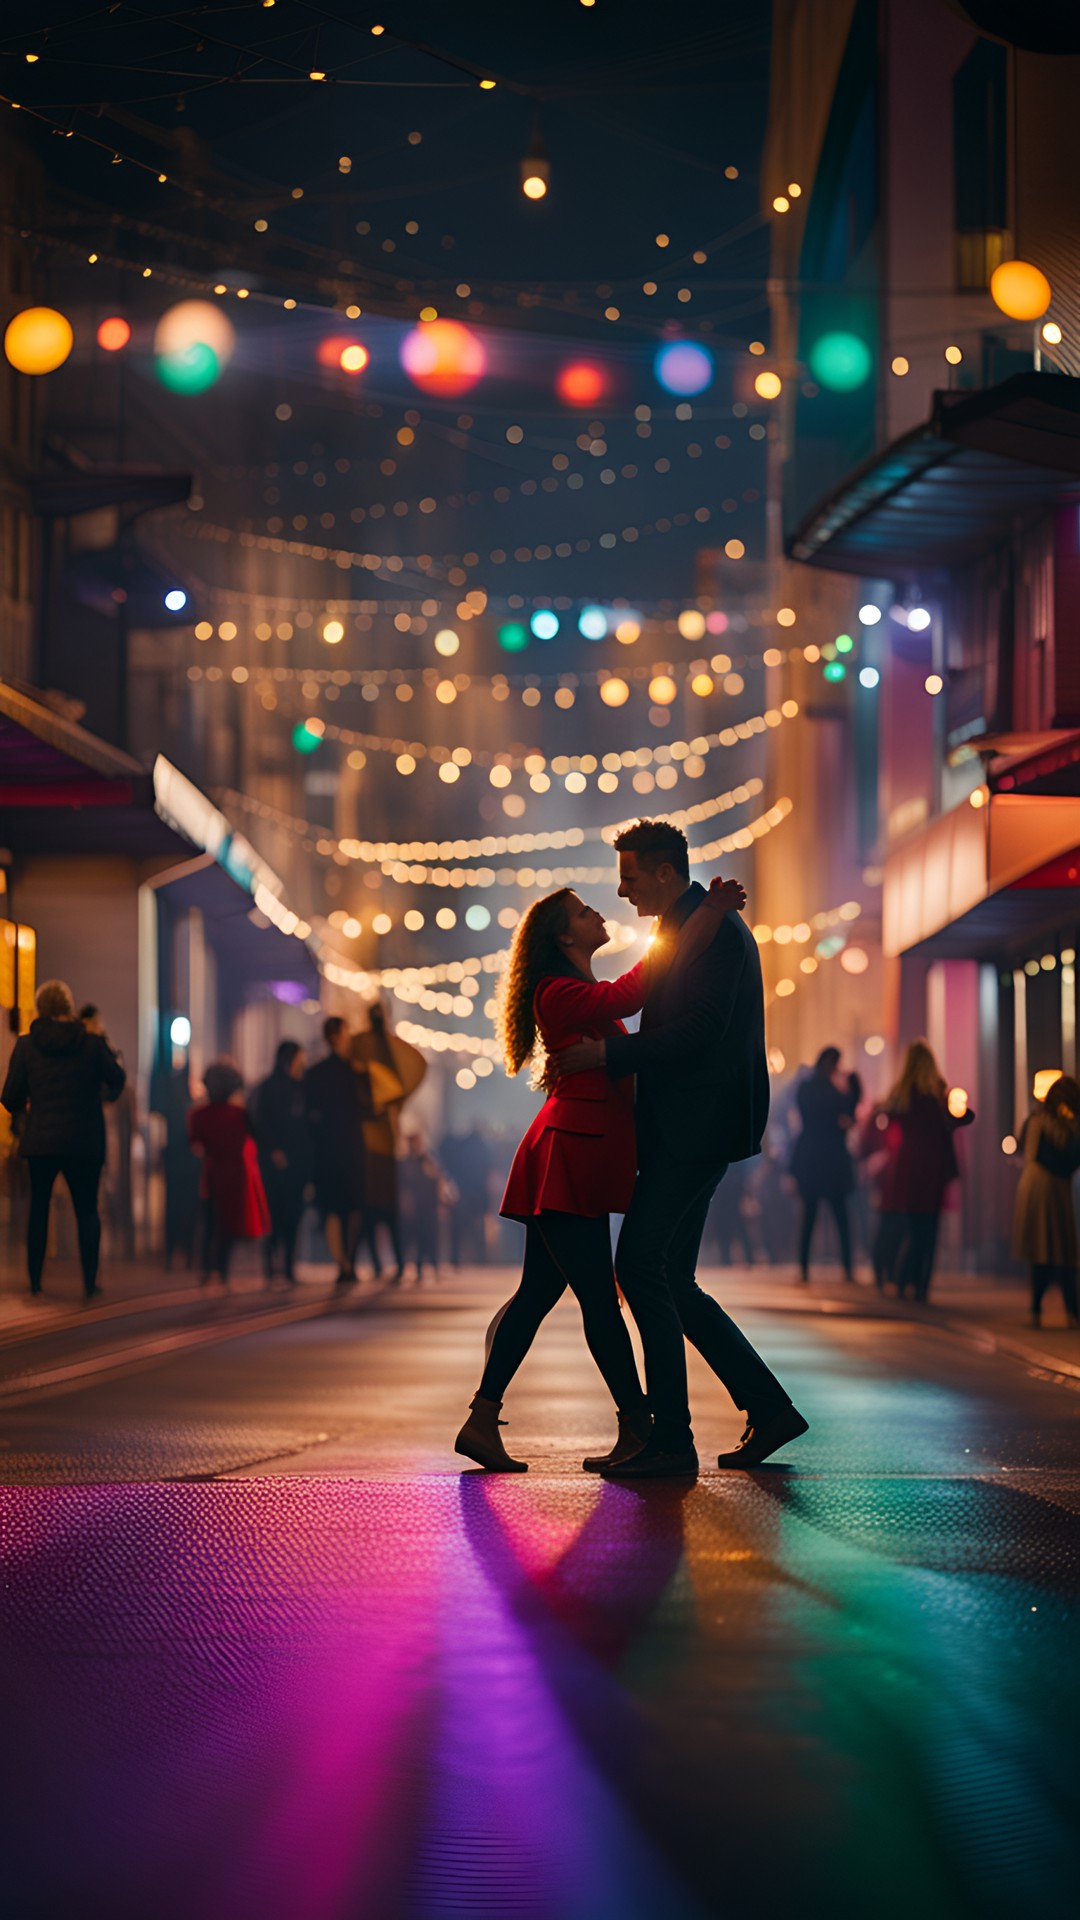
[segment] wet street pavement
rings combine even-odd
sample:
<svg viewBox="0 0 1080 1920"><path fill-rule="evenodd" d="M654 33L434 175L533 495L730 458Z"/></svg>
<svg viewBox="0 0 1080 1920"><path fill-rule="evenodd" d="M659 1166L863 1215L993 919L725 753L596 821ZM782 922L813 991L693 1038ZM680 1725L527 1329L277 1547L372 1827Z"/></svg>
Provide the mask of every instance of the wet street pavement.
<svg viewBox="0 0 1080 1920"><path fill-rule="evenodd" d="M851 1311L769 1311L744 1283L735 1310L812 1423L779 1463L741 1477L709 1468L743 1423L696 1360L690 1376L703 1474L695 1487L606 1485L580 1473L580 1458L613 1432L571 1305L557 1310L507 1402L508 1442L531 1472L513 1480L461 1469L449 1448L477 1376L484 1329L509 1276L473 1274L221 1340L170 1347L154 1315L97 1372L79 1372L78 1334L35 1343L33 1378L3 1403L0 1506L3 1560L5 1913L16 1920L107 1914L114 1920L517 1920L697 1920L720 1915L1072 1915L1077 1903L1075 1731L1080 1711L1080 1391L941 1328Z"/></svg>

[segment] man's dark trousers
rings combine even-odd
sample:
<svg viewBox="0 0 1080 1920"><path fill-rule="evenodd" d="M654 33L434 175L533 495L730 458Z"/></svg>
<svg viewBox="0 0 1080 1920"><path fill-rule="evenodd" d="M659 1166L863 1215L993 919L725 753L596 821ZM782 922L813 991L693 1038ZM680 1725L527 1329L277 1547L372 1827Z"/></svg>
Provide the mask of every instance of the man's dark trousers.
<svg viewBox="0 0 1080 1920"><path fill-rule="evenodd" d="M729 1392L735 1405L759 1420L769 1411L788 1402L788 1395L745 1336L715 1300L696 1283L696 1263L711 1198L727 1169L727 1163L678 1156L650 1137L647 1127L640 1138L640 1164L634 1194L620 1233L616 1254L616 1273L641 1335L645 1358L647 1395L654 1419L656 1444L666 1451L679 1452L692 1444L684 1337L694 1345Z"/></svg>

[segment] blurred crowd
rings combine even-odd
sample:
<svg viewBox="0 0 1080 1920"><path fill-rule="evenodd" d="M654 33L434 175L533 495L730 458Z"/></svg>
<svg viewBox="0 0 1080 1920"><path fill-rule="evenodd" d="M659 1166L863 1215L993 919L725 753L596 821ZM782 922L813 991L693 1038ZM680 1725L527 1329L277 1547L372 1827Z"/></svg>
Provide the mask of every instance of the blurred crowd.
<svg viewBox="0 0 1080 1920"><path fill-rule="evenodd" d="M427 1071L423 1055L393 1032L377 1003L360 1031L336 1014L322 1023L323 1051L312 1061L296 1039L281 1040L268 1076L249 1089L233 1060L215 1059L194 1088L186 1067L172 1076L164 1102L165 1258L198 1270L203 1285L226 1284L238 1245L255 1243L266 1283L295 1284L297 1256L334 1263L336 1287L349 1288L362 1276L394 1285L438 1277L440 1269L516 1257L497 1212L512 1144L474 1123L432 1145L407 1110ZM835 1261L849 1283L867 1266L877 1288L922 1305L930 1299L943 1214L953 1203L962 1170L955 1137L976 1119L962 1090L950 1087L925 1039L908 1045L899 1075L884 1100L867 1102L858 1076L832 1045L777 1095L762 1155L731 1167L712 1203L703 1245L704 1259L722 1266L795 1267L800 1283L810 1285L813 1259ZM47 981L37 990L37 1019L15 1045L1 1094L28 1184L27 1267L31 1294L41 1293L53 1189L62 1179L70 1195L86 1299L99 1298L100 1187L106 1147L104 1107L125 1097L126 1072L94 1006L77 1007L64 982ZM1078 1238L1072 1183L1080 1162L1080 1084L1061 1074L1034 1104L1020 1140L1023 1164L1015 1200L1012 1252L1030 1271L1030 1322L1039 1326L1047 1294L1059 1291L1069 1326L1078 1327Z"/></svg>

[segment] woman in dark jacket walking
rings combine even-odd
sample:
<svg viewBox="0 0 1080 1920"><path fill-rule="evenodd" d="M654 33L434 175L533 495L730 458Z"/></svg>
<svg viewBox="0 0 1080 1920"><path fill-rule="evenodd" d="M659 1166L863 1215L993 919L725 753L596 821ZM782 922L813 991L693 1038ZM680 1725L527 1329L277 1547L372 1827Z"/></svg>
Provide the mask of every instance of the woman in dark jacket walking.
<svg viewBox="0 0 1080 1920"><path fill-rule="evenodd" d="M953 1137L957 1129L974 1121L974 1112L968 1108L956 1113L950 1110L945 1082L927 1041L918 1039L909 1045L902 1072L886 1103L886 1111L896 1123L896 1150L887 1167L882 1188L882 1211L905 1216L904 1240L895 1267L898 1297L903 1298L910 1287L916 1302L926 1303L931 1281L941 1214L949 1186L959 1173Z"/></svg>
<svg viewBox="0 0 1080 1920"><path fill-rule="evenodd" d="M820 1201L827 1201L836 1222L845 1281L854 1281L847 1199L854 1186L853 1161L846 1142L861 1096L861 1085L854 1072L841 1081L838 1075L840 1050L832 1045L822 1050L810 1075L800 1085L796 1096L802 1127L791 1157L791 1170L800 1191L803 1209L800 1242L801 1280L808 1283L810 1247Z"/></svg>
<svg viewBox="0 0 1080 1920"><path fill-rule="evenodd" d="M273 1073L254 1090L249 1103L249 1114L258 1150L259 1164L270 1212L271 1230L263 1244L266 1280L272 1279L275 1246L282 1249L284 1279L293 1284L295 1247L304 1210L304 1190L310 1175L310 1139L304 1083L306 1060L299 1042L287 1038L278 1045Z"/></svg>
<svg viewBox="0 0 1080 1920"><path fill-rule="evenodd" d="M0 1099L19 1131L21 1156L26 1158L31 1186L27 1249L30 1292L41 1293L52 1190L59 1173L66 1181L74 1208L85 1297L89 1301L101 1295L97 1280L101 1233L98 1193L106 1148L103 1102L115 1100L125 1087L125 1071L103 1034L91 1032L77 1018L72 993L63 981L43 982L36 995L37 1017L15 1046Z"/></svg>

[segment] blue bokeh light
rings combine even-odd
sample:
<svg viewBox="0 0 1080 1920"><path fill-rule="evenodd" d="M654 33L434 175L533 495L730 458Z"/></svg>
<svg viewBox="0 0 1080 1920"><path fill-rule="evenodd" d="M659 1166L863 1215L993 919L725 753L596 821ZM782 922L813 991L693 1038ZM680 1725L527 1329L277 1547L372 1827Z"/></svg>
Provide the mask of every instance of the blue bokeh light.
<svg viewBox="0 0 1080 1920"><path fill-rule="evenodd" d="M693 342L679 341L662 346L655 357L654 370L658 383L670 393L684 397L699 394L711 385L714 373L714 359L707 349Z"/></svg>
<svg viewBox="0 0 1080 1920"><path fill-rule="evenodd" d="M592 641L599 641L606 637L608 629L607 615L602 608L595 606L585 606L578 617L578 630L583 637Z"/></svg>

